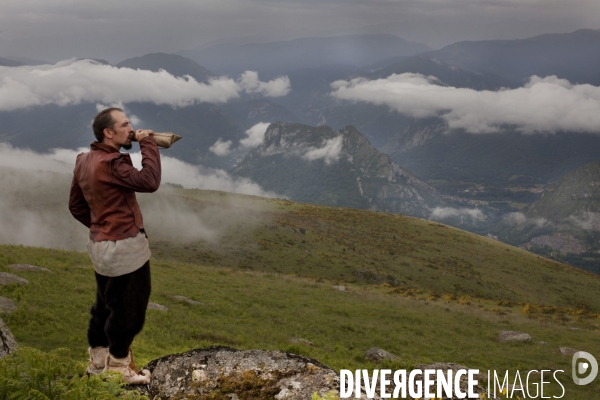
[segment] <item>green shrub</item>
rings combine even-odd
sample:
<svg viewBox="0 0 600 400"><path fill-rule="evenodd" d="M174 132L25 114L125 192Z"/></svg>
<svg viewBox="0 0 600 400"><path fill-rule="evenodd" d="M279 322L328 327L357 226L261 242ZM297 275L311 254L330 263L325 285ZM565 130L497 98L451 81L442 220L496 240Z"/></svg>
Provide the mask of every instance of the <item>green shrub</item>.
<svg viewBox="0 0 600 400"><path fill-rule="evenodd" d="M73 361L70 357L70 351L66 349L57 349L47 353L32 348L22 347L12 355L6 356L0 360L0 400L17 399L60 400L118 399L148 399L134 392L130 392L123 389L123 383L118 376L105 377L80 375L85 369L85 364Z"/></svg>

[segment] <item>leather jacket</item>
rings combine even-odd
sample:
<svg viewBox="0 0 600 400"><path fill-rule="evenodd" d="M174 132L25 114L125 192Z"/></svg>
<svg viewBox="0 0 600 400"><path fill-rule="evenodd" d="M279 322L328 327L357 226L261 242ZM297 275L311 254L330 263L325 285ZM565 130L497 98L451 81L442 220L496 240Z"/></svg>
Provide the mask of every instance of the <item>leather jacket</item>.
<svg viewBox="0 0 600 400"><path fill-rule="evenodd" d="M155 141L150 136L139 141L142 157L142 170L137 170L133 165L129 154L120 152L112 146L102 143L92 142L90 152L78 154L70 193L69 208L72 215L79 221L90 229L90 240L97 242L107 240L116 241L136 236L140 231L144 229L142 215L134 192L154 192L159 188L161 177L161 167L159 151Z"/></svg>

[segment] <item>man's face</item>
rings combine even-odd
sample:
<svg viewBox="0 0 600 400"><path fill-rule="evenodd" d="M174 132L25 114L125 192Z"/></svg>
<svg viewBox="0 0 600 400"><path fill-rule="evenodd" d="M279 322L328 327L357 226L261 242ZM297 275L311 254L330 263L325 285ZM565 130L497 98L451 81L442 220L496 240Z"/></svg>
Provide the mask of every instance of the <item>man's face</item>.
<svg viewBox="0 0 600 400"><path fill-rule="evenodd" d="M130 138L130 134L134 132L129 120L123 112L115 110L111 112L111 116L115 122L112 127L107 129L113 134L112 143L117 146L122 147L127 150L132 149L132 142Z"/></svg>

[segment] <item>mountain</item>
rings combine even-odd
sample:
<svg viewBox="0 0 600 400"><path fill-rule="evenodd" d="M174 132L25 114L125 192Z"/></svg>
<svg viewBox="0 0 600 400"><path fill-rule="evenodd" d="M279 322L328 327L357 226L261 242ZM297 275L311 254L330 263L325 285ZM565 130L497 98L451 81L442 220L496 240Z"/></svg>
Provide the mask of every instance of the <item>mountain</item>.
<svg viewBox="0 0 600 400"><path fill-rule="evenodd" d="M295 69L320 67L335 64L350 65L360 67L369 65L379 60L402 55L412 55L430 50L428 46L420 43L410 42L393 35L374 34L370 35L352 35L332 37L315 37L267 43L233 44L220 44L206 48L182 51L177 54L191 58L219 74L237 75L246 70L254 70L264 74L272 75L284 74Z"/></svg>
<svg viewBox="0 0 600 400"><path fill-rule="evenodd" d="M295 122L299 122L298 117L283 106L267 99L253 99L245 101L232 101L220 106L225 111L234 117L246 124L248 128L259 122L273 122L278 121Z"/></svg>
<svg viewBox="0 0 600 400"><path fill-rule="evenodd" d="M489 72L475 72L443 62L430 55L418 55L411 57L402 59L384 66L367 75L367 78L372 79L386 78L392 74L413 73L418 73L427 76L433 76L437 78L442 85L460 88L469 88L477 90L498 90L502 88L519 86L517 82L497 75ZM385 64L381 62L378 64Z"/></svg>
<svg viewBox="0 0 600 400"><path fill-rule="evenodd" d="M389 156L378 151L370 143L355 127L348 126L338 132L329 126L313 127L304 125L278 122L270 125L265 134L264 143L246 155L242 162L231 171L235 175L247 177L260 184L264 189L281 193L296 201L327 205L332 205L376 210L425 217L429 216L432 208L443 203L434 189L391 160Z"/></svg>
<svg viewBox="0 0 600 400"><path fill-rule="evenodd" d="M10 67L26 65L24 63L10 59L0 57L0 66L5 66Z"/></svg>
<svg viewBox="0 0 600 400"><path fill-rule="evenodd" d="M557 34L547 34L525 39L507 40L470 41L456 43L435 51L429 52L423 55L433 58L450 65L481 73L490 73L511 80L523 83L532 75L544 76L553 75L566 79L574 83L588 83L600 86L600 30L583 29L571 33Z"/></svg>
<svg viewBox="0 0 600 400"><path fill-rule="evenodd" d="M567 172L584 164L598 159L598 146L600 146L600 135L590 133L524 134L517 132L504 132L485 134L474 134L450 131L444 121L436 118L414 120L402 131L398 132L382 149L396 161L426 180L441 180L475 182L489 186L499 186L544 184L557 179Z"/></svg>
<svg viewBox="0 0 600 400"><path fill-rule="evenodd" d="M139 57L130 58L120 62L116 66L120 68L124 67L128 68L137 69L148 70L156 72L162 69L177 77L188 75L192 77L199 82L207 82L209 78L215 76L212 72L196 62L188 58L173 54L157 53L152 53Z"/></svg>
<svg viewBox="0 0 600 400"><path fill-rule="evenodd" d="M600 213L600 161L595 161L584 165L566 174L557 181L547 186L538 200L528 207L526 214L529 217L542 217L557 223L574 218L580 219L585 217L586 214L593 213ZM600 225L594 224L591 229L600 231Z"/></svg>
<svg viewBox="0 0 600 400"><path fill-rule="evenodd" d="M535 252L553 257L596 272L600 274L600 161L596 161L584 165L566 174L556 181L548 185L543 191L540 198L524 209L522 214L511 214L495 228L499 237L507 242L520 245Z"/></svg>
<svg viewBox="0 0 600 400"><path fill-rule="evenodd" d="M21 63L23 65L28 65L32 66L50 64L49 62L41 60L28 58L26 57L18 57L10 56L5 58Z"/></svg>

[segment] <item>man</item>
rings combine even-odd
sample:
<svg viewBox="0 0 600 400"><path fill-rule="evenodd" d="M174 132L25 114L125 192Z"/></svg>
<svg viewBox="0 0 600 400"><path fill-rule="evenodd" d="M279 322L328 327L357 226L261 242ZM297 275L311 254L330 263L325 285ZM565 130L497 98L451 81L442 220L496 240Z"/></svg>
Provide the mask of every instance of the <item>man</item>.
<svg viewBox="0 0 600 400"><path fill-rule="evenodd" d="M90 152L78 154L70 194L69 209L75 218L90 229L88 251L94 267L97 286L95 303L92 307L88 331L90 362L86 372L93 374L108 371L121 372L124 380L131 384L146 384L150 382L150 371L136 372L130 348L134 338L142 329L151 288L149 259L151 254L135 192L155 192L160 185L161 168L159 151L151 130L138 130L134 132L129 120L120 108L109 108L100 112L94 119L92 127L97 141L92 142ZM134 169L129 154L119 152L121 148L131 149L133 135L139 143L142 156L142 170Z"/></svg>

